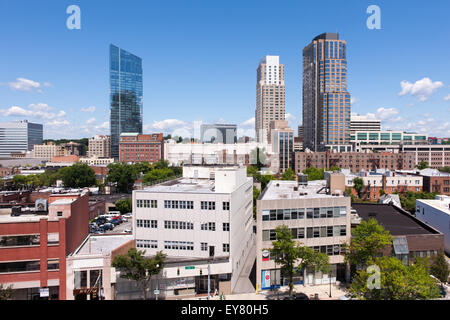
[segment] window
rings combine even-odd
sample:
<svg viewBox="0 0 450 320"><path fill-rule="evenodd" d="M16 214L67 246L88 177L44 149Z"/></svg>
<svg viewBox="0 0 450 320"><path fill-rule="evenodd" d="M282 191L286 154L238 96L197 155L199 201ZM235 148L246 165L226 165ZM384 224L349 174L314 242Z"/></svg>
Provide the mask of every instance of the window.
<svg viewBox="0 0 450 320"><path fill-rule="evenodd" d="M230 245L229 244L225 244L224 242L223 247L223 252L229 252L230 250Z"/></svg>
<svg viewBox="0 0 450 320"><path fill-rule="evenodd" d="M223 223L223 231L230 231L230 227L229 223Z"/></svg>
<svg viewBox="0 0 450 320"><path fill-rule="evenodd" d="M230 202L223 202L223 210L225 211L229 211L230 209Z"/></svg>
<svg viewBox="0 0 450 320"><path fill-rule="evenodd" d="M8 247L27 246L39 246L40 244L40 237L39 233L34 235L26 235L4 236L0 236L0 247Z"/></svg>
<svg viewBox="0 0 450 320"><path fill-rule="evenodd" d="M207 251L208 249L208 244L207 243L203 243L202 241L201 246L201 251Z"/></svg>
<svg viewBox="0 0 450 320"><path fill-rule="evenodd" d="M158 248L158 244L157 240L145 240L137 239L136 243L136 247L141 248L151 248L156 249Z"/></svg>
<svg viewBox="0 0 450 320"><path fill-rule="evenodd" d="M190 251L194 250L194 244L193 242L179 241L164 241L164 249L181 250L190 250Z"/></svg>

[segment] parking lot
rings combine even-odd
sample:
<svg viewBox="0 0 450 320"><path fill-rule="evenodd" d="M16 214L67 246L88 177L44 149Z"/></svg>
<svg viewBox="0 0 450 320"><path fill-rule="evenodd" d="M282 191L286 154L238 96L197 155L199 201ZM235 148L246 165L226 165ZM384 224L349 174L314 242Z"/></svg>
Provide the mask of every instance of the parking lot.
<svg viewBox="0 0 450 320"><path fill-rule="evenodd" d="M132 233L132 224L131 217L128 217L122 220L122 217L118 216L121 218L110 218L112 217L104 218L98 217L94 219L93 223L90 223L90 234L107 234L128 233Z"/></svg>

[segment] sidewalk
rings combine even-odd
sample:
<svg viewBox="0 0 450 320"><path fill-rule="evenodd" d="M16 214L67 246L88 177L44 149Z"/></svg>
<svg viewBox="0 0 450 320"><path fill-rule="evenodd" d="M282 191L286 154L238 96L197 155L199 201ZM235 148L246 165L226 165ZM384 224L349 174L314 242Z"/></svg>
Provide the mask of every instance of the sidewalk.
<svg viewBox="0 0 450 320"><path fill-rule="evenodd" d="M312 295L318 294L319 300L338 300L340 296L344 296L347 292L337 284L331 284L331 298L329 297L330 287L329 283L324 285L317 285L313 286L307 285L308 286L298 285L294 285L294 292L299 293L304 293L309 297ZM277 300L277 292L269 290L265 290L258 292L226 295L224 300ZM283 287L278 290L278 295L281 300L288 294L288 287ZM213 300L220 300L220 296L215 296L210 299ZM207 298L205 296L202 300Z"/></svg>

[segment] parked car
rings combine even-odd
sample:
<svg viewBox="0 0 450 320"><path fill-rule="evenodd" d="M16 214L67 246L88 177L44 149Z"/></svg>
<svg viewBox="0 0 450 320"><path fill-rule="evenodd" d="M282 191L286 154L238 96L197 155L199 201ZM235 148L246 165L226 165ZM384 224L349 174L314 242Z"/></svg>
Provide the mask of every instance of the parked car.
<svg viewBox="0 0 450 320"><path fill-rule="evenodd" d="M120 220L123 222L128 222L128 219L126 217L122 216L121 218L120 216Z"/></svg>
<svg viewBox="0 0 450 320"><path fill-rule="evenodd" d="M114 229L114 225L111 223L106 223L103 225L103 229L106 230L112 230Z"/></svg>
<svg viewBox="0 0 450 320"><path fill-rule="evenodd" d="M132 230L130 229L126 229L122 232L127 233L132 233Z"/></svg>
<svg viewBox="0 0 450 320"><path fill-rule="evenodd" d="M123 215L121 216L127 218L132 218L132 213L127 213Z"/></svg>

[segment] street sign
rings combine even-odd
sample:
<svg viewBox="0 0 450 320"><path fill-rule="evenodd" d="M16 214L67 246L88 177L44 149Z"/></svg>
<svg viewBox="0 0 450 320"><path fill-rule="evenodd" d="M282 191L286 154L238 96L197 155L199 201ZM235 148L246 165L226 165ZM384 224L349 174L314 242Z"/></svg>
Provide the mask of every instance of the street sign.
<svg viewBox="0 0 450 320"><path fill-rule="evenodd" d="M49 288L40 288L40 297L49 297Z"/></svg>
<svg viewBox="0 0 450 320"><path fill-rule="evenodd" d="M195 266L187 266L186 265L185 270L190 270L195 269Z"/></svg>
<svg viewBox="0 0 450 320"><path fill-rule="evenodd" d="M154 289L154 294L156 295L160 294L160 291L156 289L155 291Z"/></svg>

